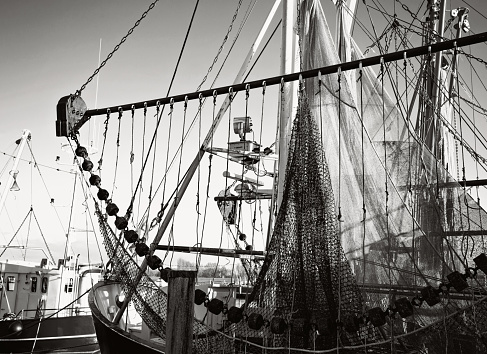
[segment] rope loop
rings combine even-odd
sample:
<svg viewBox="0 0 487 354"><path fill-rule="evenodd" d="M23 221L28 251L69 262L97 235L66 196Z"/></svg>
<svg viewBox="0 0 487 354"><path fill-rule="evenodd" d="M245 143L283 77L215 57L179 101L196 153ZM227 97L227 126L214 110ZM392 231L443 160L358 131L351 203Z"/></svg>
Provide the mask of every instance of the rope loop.
<svg viewBox="0 0 487 354"><path fill-rule="evenodd" d="M265 79L262 83L262 93L264 96L266 89L266 83Z"/></svg>

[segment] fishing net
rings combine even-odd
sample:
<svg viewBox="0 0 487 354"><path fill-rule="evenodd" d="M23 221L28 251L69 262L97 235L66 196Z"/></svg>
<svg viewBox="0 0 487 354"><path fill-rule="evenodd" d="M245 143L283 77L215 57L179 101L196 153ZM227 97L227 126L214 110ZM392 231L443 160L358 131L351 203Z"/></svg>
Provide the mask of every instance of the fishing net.
<svg viewBox="0 0 487 354"><path fill-rule="evenodd" d="M486 353L487 315L483 274L468 280L469 290L448 293L434 306L415 307L412 315L404 318L390 312L398 298L414 298L427 284L437 288L453 270L463 271L483 249L484 245L469 238L469 233L484 234L487 215L423 144L398 105L384 90L382 79L369 68L351 75L340 77L336 74L305 80L301 89L290 142L283 197L266 257L254 287L243 306L236 310L243 317L235 320L235 307L230 309L217 329L195 320L193 351L197 353L290 353L314 350L324 352L340 347L340 353ZM167 295L144 274L139 284L133 284L140 268L108 225L102 214L98 212L108 254L112 256L114 271L126 294L133 292L132 301L146 324L164 339L166 317ZM302 70L337 64L339 60L319 1L303 1L300 11ZM225 219L231 220L235 211L232 204L220 206ZM370 320L374 311L384 316L382 325L374 325ZM362 57L358 47L352 42L353 60Z"/></svg>
<svg viewBox="0 0 487 354"><path fill-rule="evenodd" d="M96 203L96 213L98 218L99 226L104 239L104 244L107 254L111 256L111 267L110 278L119 282L124 296L131 296L131 302L139 314L142 319L152 332L161 338L164 344L166 336L167 306L167 295L153 280L146 272L142 273L139 283L135 281L141 270L135 253L130 254L123 242L123 235L117 236L108 223L106 217ZM195 320L193 329L196 336L203 335L208 335L213 329ZM214 335L207 338L205 345L218 339Z"/></svg>

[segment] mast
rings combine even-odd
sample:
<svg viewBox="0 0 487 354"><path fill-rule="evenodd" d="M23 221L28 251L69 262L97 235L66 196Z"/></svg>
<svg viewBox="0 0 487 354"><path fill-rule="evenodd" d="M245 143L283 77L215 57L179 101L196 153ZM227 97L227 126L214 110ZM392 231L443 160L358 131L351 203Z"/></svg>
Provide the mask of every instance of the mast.
<svg viewBox="0 0 487 354"><path fill-rule="evenodd" d="M7 196L11 188L12 184L15 180L18 172L17 168L20 161L20 157L27 142L27 140L31 138L31 132L24 128L22 137L17 141L20 144L18 152L14 159L14 163L12 169L10 170L9 177L1 197L0 202L0 214L3 209Z"/></svg>
<svg viewBox="0 0 487 354"><path fill-rule="evenodd" d="M288 149L290 139L292 118L294 110L293 104L298 100L294 97L297 96L294 82L283 83L281 91L281 98L277 137L278 143L278 161L276 165L278 171L277 180L277 202L276 207L278 209L282 200L284 185L284 172L286 169ZM296 71L296 60L300 59L296 57L297 49L297 36L294 31L294 26L297 16L297 4L296 0L283 0L282 28L281 51L281 75L289 74ZM272 224L270 219L270 225Z"/></svg>

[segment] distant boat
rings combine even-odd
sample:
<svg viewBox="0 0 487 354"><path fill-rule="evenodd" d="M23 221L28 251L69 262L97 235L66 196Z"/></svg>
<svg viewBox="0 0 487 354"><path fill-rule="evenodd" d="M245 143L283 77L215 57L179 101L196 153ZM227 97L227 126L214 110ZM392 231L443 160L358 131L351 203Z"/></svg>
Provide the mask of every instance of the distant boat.
<svg viewBox="0 0 487 354"><path fill-rule="evenodd" d="M446 1L427 1L413 10L409 2L394 1L393 13L367 5L360 15L355 12L358 1L336 1L337 39L333 41L320 0L282 1L281 75L245 82L245 74L257 47L255 42L232 85L88 111L79 91L59 100L56 134L73 140L78 161L92 187L93 201L110 263L110 275L91 290L89 303L102 353L428 353L487 353L487 244L487 216L476 189L487 184L480 176L487 170L487 141L479 126L486 127L484 101L473 93L487 75L479 46L487 40L487 32L461 36L469 31L468 8L450 9L450 20L446 20ZM132 178L126 193L113 196L102 186L108 185L97 173L78 137L84 122L103 114L107 131L112 111L118 113L117 145L114 176L123 181L117 169L124 112L131 112L131 153L134 149L134 111L143 109L144 128L148 108L156 107L157 123L143 147L139 178ZM198 289L196 272L166 268L175 252L211 253L205 244L211 232L220 232L220 246L213 251L217 257L236 257L244 268L251 287L241 304L236 304L237 292L230 290L221 297L214 288ZM362 43L351 35L354 25L369 34L367 45L381 54L367 57ZM466 58L471 78L482 69L478 79L467 83L459 66L460 58ZM153 281L147 270L157 271L169 282L167 291ZM194 181L194 203L183 206L183 196ZM372 9L385 18L363 29ZM192 122L200 128L190 130L189 112L196 112ZM206 203L215 189L217 206ZM195 153L194 160L184 161L190 147ZM269 118L276 119L277 132L269 127ZM202 163L204 154L212 154L207 167ZM255 247L262 234L264 239L259 254ZM126 200L126 212L122 214L119 199ZM226 235L231 249L221 248ZM214 174L216 168L223 168L223 178ZM219 215L220 225L206 214ZM208 128L206 137L200 133L203 123ZM482 85L480 98L485 96L487 88ZM267 111L270 100L274 105L271 114ZM218 110L217 99L225 96ZM399 10L408 20L397 17Z"/></svg>
<svg viewBox="0 0 487 354"><path fill-rule="evenodd" d="M26 252L31 249L27 246L12 245L13 238L8 245L3 245L0 250L0 352L17 353L59 352L94 353L99 352L98 345L86 294L93 282L98 282L103 266L99 264L80 264L77 258L70 256L55 263L48 249L35 248L44 252L45 257L36 262L6 258L6 250L17 250ZM17 172L17 166L24 146L30 138L30 132L26 129L19 141L20 147L14 162L13 170ZM7 181L2 198L1 210L6 196L12 185L17 186L16 179ZM35 215L32 207L28 215Z"/></svg>

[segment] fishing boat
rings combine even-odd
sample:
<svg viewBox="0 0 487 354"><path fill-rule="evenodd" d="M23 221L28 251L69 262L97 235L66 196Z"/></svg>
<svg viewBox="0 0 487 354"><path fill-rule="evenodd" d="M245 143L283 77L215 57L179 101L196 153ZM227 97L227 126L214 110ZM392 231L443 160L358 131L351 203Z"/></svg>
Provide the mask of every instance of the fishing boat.
<svg viewBox="0 0 487 354"><path fill-rule="evenodd" d="M479 353L487 352L486 291L487 258L484 240L487 216L480 200L485 191L486 143L481 131L486 122L481 96L486 93L483 81L486 32L471 33L469 10L462 6L447 8L447 1L412 4L396 0L387 6L378 2L361 6L354 0L334 1L336 32L333 38L320 0L275 2L232 84L175 95L169 92L166 97L89 110L81 95L84 88L107 62L116 49L77 92L59 99L55 135L68 138L92 191L92 200L110 261L105 279L92 288L89 301L102 353L142 352L147 353ZM197 273L203 254L232 258L244 267L251 288L237 304L237 291L229 290L219 295L215 286L200 288ZM259 56L257 50L278 7L283 14L277 25L281 30L280 73L251 80L246 78ZM106 156L114 156L111 172L104 166L103 180L80 141L84 124L102 115L105 126ZM196 254L195 270L177 270L171 258L182 251ZM155 283L149 272L159 272L167 287ZM130 156L124 176L120 175L121 156ZM217 234L217 247L206 247L209 238ZM155 5L155 1L130 31L130 35ZM243 1L239 1L230 26L230 32ZM187 157L189 148L195 149L193 160ZM227 33L213 64L229 37ZM107 191L112 179L118 188ZM139 178L127 177L140 170Z"/></svg>
<svg viewBox="0 0 487 354"><path fill-rule="evenodd" d="M96 336L87 301L87 293L93 283L98 281L102 269L101 264L84 264L79 261L79 256L68 255L56 263L44 236L32 203L31 207L21 224L8 243L0 247L0 349L1 353L52 352L91 353L99 352ZM12 216L20 210L9 209L6 203L8 192L19 193L17 178L20 174L18 167L25 146L30 143L31 135L30 130L24 130L22 137L17 142L17 154L14 158L13 165L1 197L0 210L6 209ZM44 241L44 247L31 246L35 233L30 227L35 222ZM35 262L30 255L42 252L44 257ZM33 164L35 160L33 156L28 161ZM18 242L21 237L23 242ZM25 256L29 251L29 257Z"/></svg>

